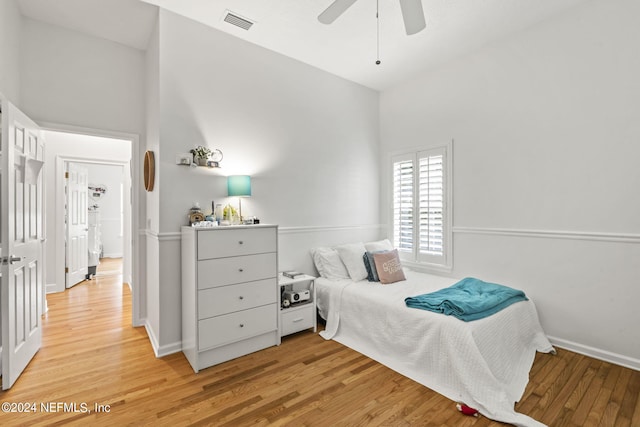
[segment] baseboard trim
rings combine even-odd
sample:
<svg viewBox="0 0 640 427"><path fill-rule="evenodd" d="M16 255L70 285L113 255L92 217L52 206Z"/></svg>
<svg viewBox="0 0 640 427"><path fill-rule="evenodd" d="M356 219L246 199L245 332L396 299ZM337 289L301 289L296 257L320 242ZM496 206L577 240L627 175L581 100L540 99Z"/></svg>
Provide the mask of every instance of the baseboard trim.
<svg viewBox="0 0 640 427"><path fill-rule="evenodd" d="M596 241L605 242L628 243L640 243L640 235L628 233L612 233L596 232L574 231L544 230L510 229L473 227L463 227L457 226L452 229L455 234L472 234L495 235L522 237L563 239Z"/></svg>
<svg viewBox="0 0 640 427"><path fill-rule="evenodd" d="M158 349L157 356L161 358L162 357L167 356L171 354L178 353L182 351L182 343L180 342L175 342L173 343L168 345L162 346Z"/></svg>
<svg viewBox="0 0 640 427"><path fill-rule="evenodd" d="M122 258L123 256L122 252L117 252L119 253L105 253L103 254L103 258Z"/></svg>
<svg viewBox="0 0 640 427"><path fill-rule="evenodd" d="M144 326L148 336L156 358L159 358L182 351L182 346L181 342L175 342L168 345L160 346L151 326L149 325L148 321L145 321Z"/></svg>
<svg viewBox="0 0 640 427"><path fill-rule="evenodd" d="M561 348L594 358L638 371L640 371L640 360L592 347L555 337L548 336L549 341L555 346Z"/></svg>
<svg viewBox="0 0 640 427"><path fill-rule="evenodd" d="M158 343L152 328L151 327L148 322L149 321L145 321L144 326L148 337L156 358L159 357L158 354Z"/></svg>
<svg viewBox="0 0 640 427"><path fill-rule="evenodd" d="M56 288L57 285L55 283L53 284L45 284L45 293L48 294L56 293L58 292Z"/></svg>

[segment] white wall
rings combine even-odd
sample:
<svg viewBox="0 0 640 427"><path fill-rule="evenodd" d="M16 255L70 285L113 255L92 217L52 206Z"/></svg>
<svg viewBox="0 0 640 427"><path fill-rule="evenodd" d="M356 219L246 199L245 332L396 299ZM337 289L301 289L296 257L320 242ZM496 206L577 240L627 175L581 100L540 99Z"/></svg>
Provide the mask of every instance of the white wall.
<svg viewBox="0 0 640 427"><path fill-rule="evenodd" d="M63 160L69 160L95 164L95 162L128 162L131 157L131 141L118 140L109 138L91 137L83 135L57 132L45 131L44 137L46 142L45 157L45 170L46 192L45 199L47 240L45 246L46 260L47 258L45 277L47 292L60 292L65 290L64 273L55 267L60 264L60 256L64 260L64 246L65 234L63 208L58 209L60 202L56 184L64 173ZM125 278L131 274L124 271Z"/></svg>
<svg viewBox="0 0 640 427"><path fill-rule="evenodd" d="M25 113L37 121L79 126L89 128L141 134L144 128L144 52L132 48L51 25L25 18L23 28L23 57L21 89Z"/></svg>
<svg viewBox="0 0 640 427"><path fill-rule="evenodd" d="M265 221L285 226L374 224L378 222L378 96L376 92L169 12L162 11L160 24L161 144L160 176L163 183L160 195L161 231L178 231L180 225L186 224L187 212L194 200L207 207L212 199L219 201L226 197L226 175L247 174L252 176L253 197L245 201L246 214L255 214ZM176 154L185 152L199 144L206 144L224 151L221 171L194 170L174 164Z"/></svg>
<svg viewBox="0 0 640 427"><path fill-rule="evenodd" d="M94 130L106 133L138 135L144 142L145 120L145 56L143 51L24 17L21 36L22 56L21 78L22 110L39 124L52 124L58 128L73 128ZM139 151L133 159L136 172L144 153L144 145L140 144ZM145 223L145 204L141 202L139 212L140 223ZM135 189L139 200L144 201L145 191L138 185Z"/></svg>
<svg viewBox="0 0 640 427"><path fill-rule="evenodd" d="M263 222L279 224L284 232L280 239L280 264L293 268L296 261L287 258L291 253L308 259L308 249L312 244L345 237L345 233L334 229L339 225L355 230L348 238L375 236L379 235L379 177L378 96L376 92L166 11L161 11L159 33L159 97L160 101L159 190L158 224L150 217L152 230L146 238L159 240L148 243L147 248L158 248L160 273L157 285L149 278L150 294L160 299L159 320L149 319L148 326L155 322L160 330L151 333L157 338L160 354L175 346L180 337L180 261L179 226L187 224L187 213L194 200L207 209L211 202L226 203L226 174L247 174L252 176L252 197L243 201L243 215L257 215ZM175 156L201 143L223 150L222 170L214 171L201 168L193 169L175 164ZM316 227L333 229L318 239ZM300 233L311 233L312 238L298 240Z"/></svg>
<svg viewBox="0 0 640 427"><path fill-rule="evenodd" d="M385 163L389 152L405 147L419 147L454 139L454 271L457 276L476 275L524 289L536 302L544 328L557 344L640 369L640 341L635 328L640 322L636 303L640 298L640 200L636 195L640 184L640 143L640 84L640 54L638 50L640 3L632 0L592 1L557 17L381 94L381 137Z"/></svg>
<svg viewBox="0 0 640 427"><path fill-rule="evenodd" d="M123 166L99 164L87 164L89 185L97 185L107 190L103 196L96 200L89 197L89 206L97 204L100 219L101 239L102 248L104 257L111 258L118 258L123 256L123 233L122 226L123 224L121 212L123 192L121 187L124 181ZM130 148L126 144L125 149Z"/></svg>
<svg viewBox="0 0 640 427"><path fill-rule="evenodd" d="M20 35L21 31L22 20L17 2L14 0L4 0L0 2L0 92L15 105L20 107L20 63L21 57L20 53L21 41Z"/></svg>

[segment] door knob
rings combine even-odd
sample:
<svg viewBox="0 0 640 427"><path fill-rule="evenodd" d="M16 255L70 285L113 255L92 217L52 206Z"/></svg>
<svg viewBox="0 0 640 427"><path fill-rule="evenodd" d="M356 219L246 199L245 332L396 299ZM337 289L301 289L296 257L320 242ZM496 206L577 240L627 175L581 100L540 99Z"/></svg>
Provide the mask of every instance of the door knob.
<svg viewBox="0 0 640 427"><path fill-rule="evenodd" d="M12 256L4 257L2 259L2 264L13 264L21 261L25 258L20 256L10 255Z"/></svg>

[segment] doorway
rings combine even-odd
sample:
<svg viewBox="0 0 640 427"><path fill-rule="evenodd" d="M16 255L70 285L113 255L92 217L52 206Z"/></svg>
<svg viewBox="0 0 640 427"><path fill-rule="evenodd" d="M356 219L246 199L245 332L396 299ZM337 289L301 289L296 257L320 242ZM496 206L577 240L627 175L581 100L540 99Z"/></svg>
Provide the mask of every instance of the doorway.
<svg viewBox="0 0 640 427"><path fill-rule="evenodd" d="M66 246L66 178L65 173L69 164L78 163L91 167L104 166L118 167L122 172L121 193L122 209L121 238L122 246L123 282L128 284L132 292L132 326L139 326L143 323L139 316L140 293L136 282L138 275L135 261L137 244L137 224L138 196L132 189L137 180L138 137L133 135L125 135L82 129L56 129L45 130L48 188L46 194L47 216L46 220L48 233L46 247L47 261L45 277L47 293L64 292L66 282L65 272L66 262L65 256ZM101 182L96 186L101 188Z"/></svg>
<svg viewBox="0 0 640 427"><path fill-rule="evenodd" d="M65 161L65 193L66 197L65 216L65 287L70 288L83 281L95 278L98 265L108 258L122 260L123 253L125 222L130 222L130 217L125 218L125 195L125 186L124 165L113 162L104 163L98 160L89 162ZM130 284L131 280L122 280Z"/></svg>

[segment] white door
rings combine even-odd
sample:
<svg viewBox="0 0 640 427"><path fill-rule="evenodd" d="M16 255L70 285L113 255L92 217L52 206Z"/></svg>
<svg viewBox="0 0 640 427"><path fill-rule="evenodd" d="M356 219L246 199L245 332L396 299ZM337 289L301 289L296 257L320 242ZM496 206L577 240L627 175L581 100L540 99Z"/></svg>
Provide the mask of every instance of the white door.
<svg viewBox="0 0 640 427"><path fill-rule="evenodd" d="M86 167L76 163L67 163L66 218L66 288L70 288L80 282L86 279L88 272L88 171Z"/></svg>
<svg viewBox="0 0 640 427"><path fill-rule="evenodd" d="M2 99L2 129L0 173L1 191L0 228L2 271L1 286L2 338L2 389L10 389L40 347L41 343L41 321L43 297L43 213L43 176L41 172L44 158L44 147L39 128L32 121L6 100Z"/></svg>

